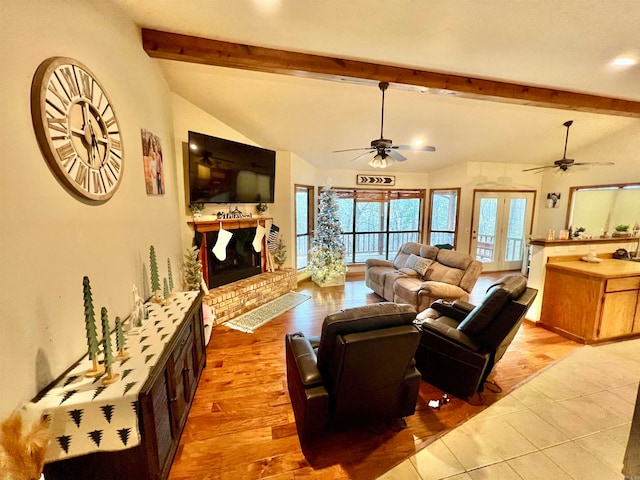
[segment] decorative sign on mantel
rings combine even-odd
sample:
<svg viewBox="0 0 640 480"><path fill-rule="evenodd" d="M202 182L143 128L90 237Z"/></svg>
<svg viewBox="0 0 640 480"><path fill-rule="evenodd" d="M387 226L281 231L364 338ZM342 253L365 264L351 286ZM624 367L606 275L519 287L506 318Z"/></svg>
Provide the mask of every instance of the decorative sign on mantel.
<svg viewBox="0 0 640 480"><path fill-rule="evenodd" d="M365 185L388 186L395 186L395 176L387 175L373 175L357 174L356 185Z"/></svg>

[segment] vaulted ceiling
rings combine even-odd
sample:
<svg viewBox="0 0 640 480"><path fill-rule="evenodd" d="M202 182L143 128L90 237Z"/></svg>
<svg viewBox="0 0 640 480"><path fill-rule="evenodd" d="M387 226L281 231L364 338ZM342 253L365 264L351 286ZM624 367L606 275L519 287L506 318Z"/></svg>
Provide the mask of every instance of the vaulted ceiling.
<svg viewBox="0 0 640 480"><path fill-rule="evenodd" d="M640 3L636 0L530 0L521 2L462 0L325 0L316 2L295 0L113 0L141 27L200 39L142 31L147 51L155 57L173 91L266 148L291 151L320 168L371 170L366 159L350 162L359 152L331 153L335 150L362 147L380 137L381 96L377 81L391 81L385 97L384 136L399 145L419 141L436 147L436 152L402 152L409 160L391 165L386 171L427 172L468 161L547 165L563 156L566 120L574 120L567 155L621 129L640 122L640 64L624 67L611 65L613 59L623 56L640 60ZM616 161L613 153L600 161Z"/></svg>

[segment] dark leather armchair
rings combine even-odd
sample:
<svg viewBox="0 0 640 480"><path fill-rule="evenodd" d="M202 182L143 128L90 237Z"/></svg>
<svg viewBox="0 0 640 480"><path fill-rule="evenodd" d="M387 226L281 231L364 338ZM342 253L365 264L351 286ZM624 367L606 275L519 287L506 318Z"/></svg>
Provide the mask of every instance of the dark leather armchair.
<svg viewBox="0 0 640 480"><path fill-rule="evenodd" d="M402 418L414 414L421 377L415 368L414 355L420 339L420 332L413 323L417 314L412 306L384 302L339 311L326 317L323 323L321 337L306 337L300 332L286 335L286 357L288 389L292 404L299 438L303 442L317 436L328 426L340 426L360 421Z"/></svg>
<svg viewBox="0 0 640 480"><path fill-rule="evenodd" d="M417 367L425 381L462 399L469 399L482 392L486 381L494 366L500 359L517 333L526 312L532 303L537 293L537 289L527 288L525 277L519 275L504 277L490 287L483 301L477 307L465 302L455 301L450 303L439 300L433 303L430 308L421 313L417 321L422 331L421 341L415 356Z"/></svg>

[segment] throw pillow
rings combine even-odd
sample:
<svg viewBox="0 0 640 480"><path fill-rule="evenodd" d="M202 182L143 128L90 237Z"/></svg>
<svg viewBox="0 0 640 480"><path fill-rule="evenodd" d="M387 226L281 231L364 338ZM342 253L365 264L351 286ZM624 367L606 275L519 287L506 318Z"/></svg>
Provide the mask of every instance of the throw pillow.
<svg viewBox="0 0 640 480"><path fill-rule="evenodd" d="M410 254L406 262L405 268L410 268L417 272L420 276L424 276L427 270L433 261L433 260L423 258L414 254Z"/></svg>
<svg viewBox="0 0 640 480"><path fill-rule="evenodd" d="M413 269L415 265L416 262L420 257L414 254L410 254L407 258L407 259L405 263L404 268L408 268Z"/></svg>
<svg viewBox="0 0 640 480"><path fill-rule="evenodd" d="M414 269L420 276L424 276L429 268L433 262L433 260L423 258L419 258L416 262Z"/></svg>

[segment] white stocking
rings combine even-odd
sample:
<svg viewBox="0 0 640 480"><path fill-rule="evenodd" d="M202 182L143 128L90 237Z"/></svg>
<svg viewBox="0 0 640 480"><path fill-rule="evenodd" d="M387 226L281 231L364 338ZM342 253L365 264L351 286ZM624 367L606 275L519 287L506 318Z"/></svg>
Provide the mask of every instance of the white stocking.
<svg viewBox="0 0 640 480"><path fill-rule="evenodd" d="M226 248L229 242L232 237L232 233L222 228L220 228L215 246L211 249L213 253L218 260L223 261L226 259Z"/></svg>
<svg viewBox="0 0 640 480"><path fill-rule="evenodd" d="M261 252L263 239L265 235L266 231L265 227L258 225L256 229L256 234L252 244L256 252Z"/></svg>

